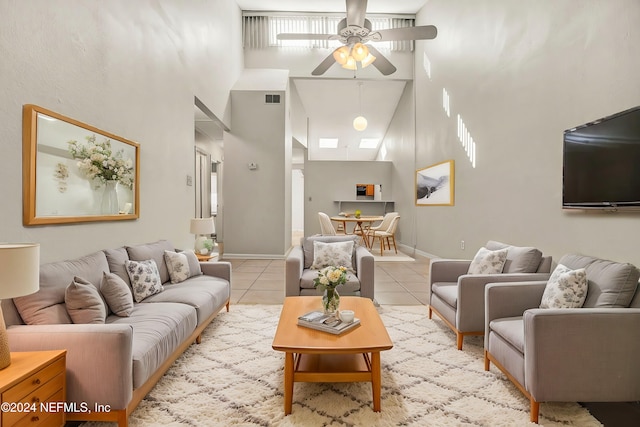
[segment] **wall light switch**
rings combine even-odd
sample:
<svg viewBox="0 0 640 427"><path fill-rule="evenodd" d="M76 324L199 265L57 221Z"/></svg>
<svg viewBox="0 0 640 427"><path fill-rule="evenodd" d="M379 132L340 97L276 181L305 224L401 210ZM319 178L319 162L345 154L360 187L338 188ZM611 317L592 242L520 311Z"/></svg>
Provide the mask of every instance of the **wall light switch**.
<svg viewBox="0 0 640 427"><path fill-rule="evenodd" d="M192 186L193 184L193 177L191 175L187 175L186 180L187 187L188 186Z"/></svg>

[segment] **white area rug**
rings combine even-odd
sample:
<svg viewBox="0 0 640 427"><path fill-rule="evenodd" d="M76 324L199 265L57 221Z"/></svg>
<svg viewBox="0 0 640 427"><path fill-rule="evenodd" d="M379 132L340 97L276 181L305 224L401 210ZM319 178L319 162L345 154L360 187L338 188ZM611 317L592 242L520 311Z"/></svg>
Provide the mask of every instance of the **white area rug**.
<svg viewBox="0 0 640 427"><path fill-rule="evenodd" d="M372 412L370 383L295 383L292 414L285 417L283 413L283 376L284 354L273 350L271 345L281 306L257 305L232 305L230 313L222 312L206 330L201 345L194 344L176 362L130 417L130 426L418 426L529 426L529 401L495 368L484 372L482 341L480 337L467 337L463 351L456 350L454 334L438 320L428 320L426 308L422 306L381 306L379 311L394 343L394 349L382 353L382 412ZM601 426L599 422L577 403L542 403L539 424L546 426ZM85 423L82 427L116 425L107 423Z"/></svg>

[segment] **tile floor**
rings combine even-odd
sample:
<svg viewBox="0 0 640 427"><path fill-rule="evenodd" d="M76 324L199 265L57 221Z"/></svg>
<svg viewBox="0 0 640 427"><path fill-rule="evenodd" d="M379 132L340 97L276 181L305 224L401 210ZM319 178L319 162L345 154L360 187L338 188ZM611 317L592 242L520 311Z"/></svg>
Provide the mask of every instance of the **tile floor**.
<svg viewBox="0 0 640 427"><path fill-rule="evenodd" d="M226 261L232 262L232 283L231 304L282 304L284 299L285 260L279 260L231 259ZM379 304L412 305L426 305L428 300L427 282L429 263L429 258L418 257L414 262L392 262L376 261L374 298Z"/></svg>

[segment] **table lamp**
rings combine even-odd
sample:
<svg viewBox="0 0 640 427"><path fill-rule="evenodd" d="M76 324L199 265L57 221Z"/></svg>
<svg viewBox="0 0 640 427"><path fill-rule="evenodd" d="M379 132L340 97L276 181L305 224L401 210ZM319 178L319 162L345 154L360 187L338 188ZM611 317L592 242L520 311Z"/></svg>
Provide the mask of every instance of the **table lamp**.
<svg viewBox="0 0 640 427"><path fill-rule="evenodd" d="M213 217L207 218L195 218L191 220L190 226L190 230L191 234L195 234L197 236L194 249L195 249L196 253L202 253L202 249L206 249L205 242L209 239L211 234L215 233L215 227ZM207 248L207 254L209 251Z"/></svg>
<svg viewBox="0 0 640 427"><path fill-rule="evenodd" d="M38 291L39 287L39 253L40 245L31 243L0 243L0 299L4 299L27 295ZM7 333L1 306L0 307L0 369L4 369L10 365L11 359Z"/></svg>

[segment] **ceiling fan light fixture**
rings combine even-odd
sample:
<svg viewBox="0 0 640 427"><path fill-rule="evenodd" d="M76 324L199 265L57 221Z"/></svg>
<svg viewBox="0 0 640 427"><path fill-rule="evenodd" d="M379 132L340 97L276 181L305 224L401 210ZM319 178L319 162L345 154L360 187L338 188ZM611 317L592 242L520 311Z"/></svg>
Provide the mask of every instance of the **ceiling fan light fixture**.
<svg viewBox="0 0 640 427"><path fill-rule="evenodd" d="M363 116L359 116L354 119L353 124L354 129L358 131L364 131L367 127L368 122L367 121Z"/></svg>
<svg viewBox="0 0 640 427"><path fill-rule="evenodd" d="M346 64L348 59L350 55L350 50L348 46L343 46L338 49L337 49L333 52L333 56L335 60L338 64L342 65Z"/></svg>
<svg viewBox="0 0 640 427"><path fill-rule="evenodd" d="M363 69L373 63L376 59L377 58L370 53L361 61L361 65Z"/></svg>
<svg viewBox="0 0 640 427"><path fill-rule="evenodd" d="M351 54L356 61L361 61L366 58L369 53L367 46L359 42L353 46L353 48Z"/></svg>
<svg viewBox="0 0 640 427"><path fill-rule="evenodd" d="M357 65L356 61L352 56L348 56L346 63L342 65L342 69L343 68L350 70L357 70Z"/></svg>

